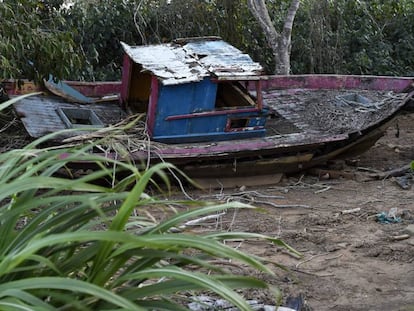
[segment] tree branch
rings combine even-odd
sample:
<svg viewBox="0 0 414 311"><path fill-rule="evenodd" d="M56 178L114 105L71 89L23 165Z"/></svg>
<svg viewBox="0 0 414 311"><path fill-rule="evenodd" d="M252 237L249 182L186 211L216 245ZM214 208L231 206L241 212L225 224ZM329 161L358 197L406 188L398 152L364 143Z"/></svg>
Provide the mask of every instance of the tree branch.
<svg viewBox="0 0 414 311"><path fill-rule="evenodd" d="M250 10L258 22L265 33L265 35L271 46L277 46L280 35L276 30L270 17L264 0L248 0L247 3Z"/></svg>
<svg viewBox="0 0 414 311"><path fill-rule="evenodd" d="M288 12L284 21L283 29L280 33L276 31L275 27L269 15L265 0L247 0L247 3L250 10L263 30L267 41L271 47L274 56L275 64L275 69L274 73L288 75L290 72L290 62L291 40L291 36L294 19L300 4L300 0L292 0Z"/></svg>
<svg viewBox="0 0 414 311"><path fill-rule="evenodd" d="M293 0L290 7L288 11L288 13L285 19L284 27L283 34L284 32L284 37L291 36L293 25L294 19L299 8L300 4L300 0Z"/></svg>

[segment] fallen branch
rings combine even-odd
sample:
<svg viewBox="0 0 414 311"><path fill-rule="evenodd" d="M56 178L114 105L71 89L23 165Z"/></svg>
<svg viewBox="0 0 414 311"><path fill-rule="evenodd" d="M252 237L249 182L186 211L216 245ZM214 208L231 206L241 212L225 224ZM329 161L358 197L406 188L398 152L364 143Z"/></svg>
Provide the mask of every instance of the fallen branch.
<svg viewBox="0 0 414 311"><path fill-rule="evenodd" d="M255 201L251 203L255 203L269 205L276 208L310 208L310 206L308 205L284 205L276 204L271 202L263 201Z"/></svg>
<svg viewBox="0 0 414 311"><path fill-rule="evenodd" d="M320 277L332 277L336 275L332 273L322 274L318 274L302 270L295 268L291 268L291 270L297 272L313 276Z"/></svg>
<svg viewBox="0 0 414 311"><path fill-rule="evenodd" d="M314 259L314 258L327 255L330 254L329 251L328 253L324 253L313 255L309 258L296 264L295 268L299 268L299 266Z"/></svg>
<svg viewBox="0 0 414 311"><path fill-rule="evenodd" d="M407 164L407 165L391 170L383 172L370 174L368 175L372 178L379 179L385 179L391 177L398 177L404 175L410 171L411 171L411 164Z"/></svg>
<svg viewBox="0 0 414 311"><path fill-rule="evenodd" d="M398 241L408 239L410 238L410 235L406 234L402 234L404 235L392 236L392 238L394 241Z"/></svg>
<svg viewBox="0 0 414 311"><path fill-rule="evenodd" d="M349 214L353 213L358 212L362 209L360 208L355 208L353 209L345 210L341 211L341 214Z"/></svg>
<svg viewBox="0 0 414 311"><path fill-rule="evenodd" d="M317 194L327 191L331 189L331 186L327 186L326 188L316 191L313 193Z"/></svg>

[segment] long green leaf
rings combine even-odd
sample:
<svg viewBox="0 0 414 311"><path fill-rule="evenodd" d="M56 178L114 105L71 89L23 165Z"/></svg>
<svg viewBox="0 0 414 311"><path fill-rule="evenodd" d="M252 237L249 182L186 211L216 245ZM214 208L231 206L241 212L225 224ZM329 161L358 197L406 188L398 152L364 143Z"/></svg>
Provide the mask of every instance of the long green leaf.
<svg viewBox="0 0 414 311"><path fill-rule="evenodd" d="M285 248L291 252L299 256L302 256L302 254L290 246L280 239L260 234L255 233L243 232L219 232L215 233L212 233L205 235L205 237L212 238L219 240L230 240L234 239L238 240L243 239L257 239L266 241L266 240L274 244Z"/></svg>
<svg viewBox="0 0 414 311"><path fill-rule="evenodd" d="M35 296L23 290L14 288L15 287L9 287L11 288L5 290L0 293L1 296L6 297L11 297L18 300L20 302L15 304L17 305L21 305L24 309L23 310L29 306L23 306L22 302L24 302L30 305L32 307L28 310L34 310L31 308L35 307L35 308L43 310L54 310L54 308L46 303L42 300ZM2 299L4 300L0 300L0 304L2 301L4 304L6 299Z"/></svg>
<svg viewBox="0 0 414 311"><path fill-rule="evenodd" d="M155 173L163 178L167 178L162 174L162 170L166 168L173 168L172 164L161 163L152 167L142 175L120 208L111 225L110 230L118 231L123 230L127 222L149 182ZM94 263L92 277L94 284L103 284L107 282L112 275L110 273L106 274L102 272L106 270L113 271L114 269L106 267L106 259L110 253L113 246L113 242L106 242L102 244L102 248L98 256L98 260Z"/></svg>
<svg viewBox="0 0 414 311"><path fill-rule="evenodd" d="M175 294L184 291L194 290L194 291L207 289L202 284L194 282L185 278L178 279L174 278L175 279L167 279L161 282L140 286L138 290L134 288L127 288L119 293L126 298L132 300L142 299L146 297L156 297L159 295L166 295ZM209 275L210 278L221 283L229 289L256 288L260 288L264 289L268 287L266 283L260 280L251 277L228 275L221 274L223 275ZM131 279L135 279L142 276L133 273L125 276L124 280Z"/></svg>
<svg viewBox="0 0 414 311"><path fill-rule="evenodd" d="M0 299L11 295L14 293L7 292L8 287L17 290L21 290L23 291L37 289L47 289L52 290L57 289L86 294L109 302L120 307L130 310L145 310L132 302L101 287L85 282L68 278L52 277L43 277L39 278L30 278L9 282L4 284L0 284Z"/></svg>
<svg viewBox="0 0 414 311"><path fill-rule="evenodd" d="M28 97L42 94L42 92L34 92L36 93L32 93L18 96L8 100L1 104L0 105L0 111L1 111L14 104L23 99Z"/></svg>
<svg viewBox="0 0 414 311"><path fill-rule="evenodd" d="M184 221L203 215L210 214L221 211L234 208L247 208L254 209L255 207L243 203L237 202L228 202L230 203L221 204L217 205L205 206L204 207L180 213L168 219L156 226L148 230L147 234L160 233L165 232L173 227L183 223Z"/></svg>
<svg viewBox="0 0 414 311"><path fill-rule="evenodd" d="M4 223L0 228L0 233L3 238L0 241L0 254L4 254L10 250L19 248L33 239L34 236L43 232L56 233L68 231L72 231L76 228L87 226L91 227L94 224L90 221L99 214L97 213L103 211L108 212L116 208L115 201L122 200L127 196L127 193L84 193L82 194L71 194L63 196L41 197L30 198L23 202L20 201L5 213L3 213L2 219ZM14 230L20 216L29 213L31 209L40 209L24 227L17 231ZM101 216L100 222L104 221L104 216Z"/></svg>
<svg viewBox="0 0 414 311"><path fill-rule="evenodd" d="M198 249L218 257L223 258L227 258L241 261L258 270L273 274L273 272L254 257L222 244L213 240L202 237L195 237L191 235L177 234L157 235L153 234L144 238L152 247L168 249L173 249L177 247Z"/></svg>
<svg viewBox="0 0 414 311"><path fill-rule="evenodd" d="M36 236L26 245L20 250L17 249L13 252L3 257L2 261L0 261L0 273L9 273L22 262L38 251L43 248L67 243L80 242L100 241L123 242L135 242L140 247L146 242L139 240L135 237L123 232L94 231L96 232L78 231L80 232L71 232L41 236Z"/></svg>
<svg viewBox="0 0 414 311"><path fill-rule="evenodd" d="M77 241L79 242L98 241L105 241L114 244L115 242L122 243L130 243L138 248L145 247L159 249L177 249L194 248L219 257L231 258L246 263L251 266L262 271L272 274L272 271L255 258L239 251L226 246L218 242L204 238L184 235L180 234L170 235L132 236L125 232L99 231L101 232L79 232L65 233L36 238L29 244L19 252L5 256L0 265L0 273L7 273L40 249L46 247L58 244ZM108 260L108 256L103 259L99 258L104 263Z"/></svg>
<svg viewBox="0 0 414 311"><path fill-rule="evenodd" d="M185 271L176 267L165 267L163 268L153 269L149 269L143 270L139 272L133 273L131 277L143 279L164 278L169 278L181 280L194 284L201 287L212 291L216 293L236 306L242 311L251 311L251 307L247 303L241 296L226 286L220 281L216 279L211 278L204 274L192 272Z"/></svg>
<svg viewBox="0 0 414 311"><path fill-rule="evenodd" d="M8 302L9 301L1 301L0 299L0 309L3 311L20 311L18 310L25 311L42 311L47 310L47 309L39 307L35 307L23 304L23 302L16 301L16 300ZM53 310L55 309L50 309Z"/></svg>
<svg viewBox="0 0 414 311"><path fill-rule="evenodd" d="M52 189L59 188L62 190L80 191L99 192L104 192L108 191L108 188L100 186L87 183L79 182L71 182L66 179L53 177L37 176L32 176L34 177L24 179L17 182L10 183L2 185L2 191L0 195L0 201L14 194L33 189L36 185L40 189Z"/></svg>
<svg viewBox="0 0 414 311"><path fill-rule="evenodd" d="M137 183L131 191L128 197L122 205L111 226L111 230L123 230L132 212L133 211L152 177L156 174L163 178L168 185L168 180L163 172L164 169L171 169L175 167L171 164L165 163L159 163L148 170L141 176Z"/></svg>

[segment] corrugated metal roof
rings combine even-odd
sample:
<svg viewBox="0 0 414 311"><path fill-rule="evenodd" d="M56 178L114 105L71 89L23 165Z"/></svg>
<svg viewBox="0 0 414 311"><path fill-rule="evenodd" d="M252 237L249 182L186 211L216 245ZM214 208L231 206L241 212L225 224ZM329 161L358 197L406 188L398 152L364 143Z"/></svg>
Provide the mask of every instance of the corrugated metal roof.
<svg viewBox="0 0 414 311"><path fill-rule="evenodd" d="M253 61L249 55L243 53L233 46L220 39L199 39L195 40L187 39L172 43L156 45L138 46L130 46L122 42L122 45L125 51L134 62L142 65L144 71L149 71L160 79L164 85L171 85L199 81L208 76L213 76L222 79L253 78L261 74L263 69L261 65Z"/></svg>

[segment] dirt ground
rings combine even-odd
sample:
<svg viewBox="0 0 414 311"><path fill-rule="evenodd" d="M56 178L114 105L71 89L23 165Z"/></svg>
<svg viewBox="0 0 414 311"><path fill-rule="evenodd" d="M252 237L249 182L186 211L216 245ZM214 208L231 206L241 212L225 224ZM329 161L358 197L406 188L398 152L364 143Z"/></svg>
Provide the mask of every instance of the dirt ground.
<svg viewBox="0 0 414 311"><path fill-rule="evenodd" d="M281 289L284 298L301 294L310 310L414 310L414 236L406 233L408 226L414 224L414 187L409 186L404 189L397 183L394 177L374 179L370 177L373 173L391 170L409 164L414 158L414 113L406 113L398 117L399 134L395 125L391 126L385 135L368 151L359 157L334 163L334 171L345 173L346 178L328 178L333 176L304 173L293 176L286 176L277 184L273 185L216 190L211 189L206 197L223 199L227 196L244 198L249 197L253 204L262 208L262 212L247 210L238 211L236 215L229 213L218 222L222 229L261 233L280 238L302 253L303 258L295 258L272 244L258 241L235 244L242 250L284 265L288 270L274 269L276 276L266 280ZM385 224L379 221L377 215L383 212L387 215L394 210L402 222ZM251 293L252 298L266 300L266 296L257 297L258 293ZM404 181L414 183L409 172Z"/></svg>

